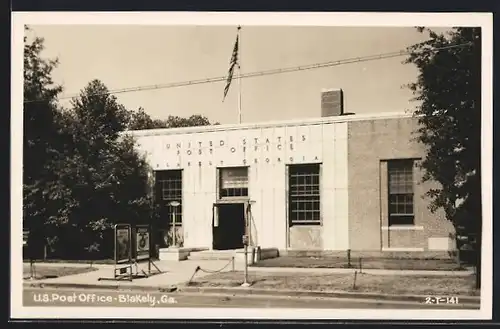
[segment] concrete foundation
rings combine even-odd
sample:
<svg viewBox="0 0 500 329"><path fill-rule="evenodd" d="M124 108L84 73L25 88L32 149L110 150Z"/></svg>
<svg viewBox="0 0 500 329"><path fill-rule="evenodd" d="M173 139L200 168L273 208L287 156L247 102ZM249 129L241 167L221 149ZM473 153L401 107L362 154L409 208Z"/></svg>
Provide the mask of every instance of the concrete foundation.
<svg viewBox="0 0 500 329"><path fill-rule="evenodd" d="M454 251L380 251L356 251L354 250L350 252L351 258L382 258L405 259L450 259L454 257ZM342 251L332 250L279 250L279 256L302 257L329 257L333 258L338 257L343 257L347 258L348 252L347 250Z"/></svg>
<svg viewBox="0 0 500 329"><path fill-rule="evenodd" d="M159 259L161 260L172 261L180 261L188 259L189 254L194 251L199 251L204 249L196 248L191 248L175 247L171 247L169 248L161 248L159 251Z"/></svg>

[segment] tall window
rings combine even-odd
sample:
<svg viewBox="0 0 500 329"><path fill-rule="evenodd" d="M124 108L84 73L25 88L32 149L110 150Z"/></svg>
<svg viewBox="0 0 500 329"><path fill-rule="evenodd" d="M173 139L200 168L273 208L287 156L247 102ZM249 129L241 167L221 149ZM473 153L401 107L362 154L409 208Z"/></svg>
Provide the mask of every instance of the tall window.
<svg viewBox="0 0 500 329"><path fill-rule="evenodd" d="M156 184L157 190L156 197L161 207L162 217L168 217L168 223L173 224L173 207L169 205L171 201L178 201L181 205L176 208L176 226L180 226L182 225L182 170L165 170L156 172Z"/></svg>
<svg viewBox="0 0 500 329"><path fill-rule="evenodd" d="M414 164L413 160L397 160L388 162L388 181L389 203L389 225L414 225L414 197L413 170Z"/></svg>
<svg viewBox="0 0 500 329"><path fill-rule="evenodd" d="M307 165L289 165L289 220L290 226L297 225L321 225L320 210L320 164L309 164Z"/></svg>
<svg viewBox="0 0 500 329"><path fill-rule="evenodd" d="M248 167L234 167L230 168L219 168L219 198L236 197L244 197L248 196Z"/></svg>

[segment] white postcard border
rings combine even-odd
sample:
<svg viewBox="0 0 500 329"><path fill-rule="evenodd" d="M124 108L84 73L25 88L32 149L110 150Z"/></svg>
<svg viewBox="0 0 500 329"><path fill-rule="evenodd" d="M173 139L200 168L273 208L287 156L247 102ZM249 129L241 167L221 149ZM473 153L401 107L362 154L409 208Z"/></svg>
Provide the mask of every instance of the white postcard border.
<svg viewBox="0 0 500 329"><path fill-rule="evenodd" d="M385 320L436 319L453 320L492 319L492 265L493 257L492 242L492 106L493 102L492 85L492 52L493 46L492 13L280 13L164 12L13 12L12 17L12 58L11 79L12 95L11 118L11 273L11 318L49 318L64 319L87 318L114 318L133 319L138 318L187 319L305 319L311 320L324 319L370 319ZM482 26L482 163L483 236L481 306L480 310L437 310L341 309L288 309L160 308L156 308L66 307L26 307L22 306L22 231L22 131L23 91L22 87L23 47L24 25L73 25L78 24L101 25L208 25L321 26L391 26L395 27L410 26L448 27L457 26Z"/></svg>

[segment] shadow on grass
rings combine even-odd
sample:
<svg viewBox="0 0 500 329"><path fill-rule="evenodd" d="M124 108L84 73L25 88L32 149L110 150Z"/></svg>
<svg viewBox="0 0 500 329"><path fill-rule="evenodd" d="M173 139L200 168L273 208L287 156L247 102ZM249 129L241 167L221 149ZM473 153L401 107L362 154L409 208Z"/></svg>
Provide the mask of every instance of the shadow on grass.
<svg viewBox="0 0 500 329"><path fill-rule="evenodd" d="M38 280L45 279L50 279L79 274L97 271L97 268L89 267L45 267L42 265L35 265L32 270L29 265L23 265L23 279L34 279Z"/></svg>
<svg viewBox="0 0 500 329"><path fill-rule="evenodd" d="M256 267L277 267L300 268L331 268L346 269L351 268L397 270L426 270L457 271L466 270L466 268L457 264L455 261L447 259L405 259L383 258L362 258L352 259L350 264L347 258L337 257L298 257L282 256L275 258L262 260L251 266Z"/></svg>
<svg viewBox="0 0 500 329"><path fill-rule="evenodd" d="M254 288L277 290L331 291L358 292L390 294L396 295L401 294L436 295L478 296L480 292L474 289L474 276L460 277L449 276L439 277L422 275L418 276L402 276L378 275L358 273L355 280L353 275L349 273L341 274L303 275L292 272L288 273L259 273L250 274L249 280ZM211 287L228 288L240 286L243 281L242 272L227 272L210 275L194 281L189 286L198 287Z"/></svg>

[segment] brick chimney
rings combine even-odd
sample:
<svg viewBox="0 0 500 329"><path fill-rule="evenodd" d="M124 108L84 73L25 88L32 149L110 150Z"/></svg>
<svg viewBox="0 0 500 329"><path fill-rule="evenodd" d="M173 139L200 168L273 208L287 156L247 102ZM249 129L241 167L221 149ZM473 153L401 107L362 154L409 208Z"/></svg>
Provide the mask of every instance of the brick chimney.
<svg viewBox="0 0 500 329"><path fill-rule="evenodd" d="M343 101L343 93L342 89L323 89L321 93L321 116L324 117L339 116L344 114Z"/></svg>

